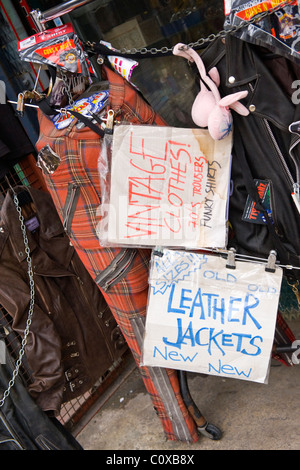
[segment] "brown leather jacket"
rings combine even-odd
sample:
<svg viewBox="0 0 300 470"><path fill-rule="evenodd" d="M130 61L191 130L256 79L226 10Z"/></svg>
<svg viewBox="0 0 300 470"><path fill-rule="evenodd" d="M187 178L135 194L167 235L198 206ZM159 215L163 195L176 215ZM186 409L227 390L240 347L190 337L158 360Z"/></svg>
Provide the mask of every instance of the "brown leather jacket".
<svg viewBox="0 0 300 470"><path fill-rule="evenodd" d="M35 211L39 226L35 232L27 231L34 275L35 291L35 307L26 349L26 356L33 375L33 381L28 387L29 392L44 411L58 413L62 403L86 392L108 369L126 347L120 338L117 325L99 289L89 275L64 232L63 227L48 193L31 188L16 188L17 193L22 189L30 194L32 202L22 208L26 218L25 210ZM30 297L28 268L19 218L10 190L7 194L0 213L0 303L12 317L12 328L22 336L27 319Z"/></svg>

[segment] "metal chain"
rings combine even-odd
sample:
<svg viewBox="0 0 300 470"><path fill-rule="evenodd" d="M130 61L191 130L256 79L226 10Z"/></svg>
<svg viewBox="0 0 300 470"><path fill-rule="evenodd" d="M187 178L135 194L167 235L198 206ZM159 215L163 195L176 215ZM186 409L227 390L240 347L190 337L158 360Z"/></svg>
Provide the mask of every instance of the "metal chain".
<svg viewBox="0 0 300 470"><path fill-rule="evenodd" d="M260 21L264 18L271 15L280 9L294 2L294 0L285 0L271 9L268 10L260 14L255 16L249 20L241 20L240 24L234 25L230 28L221 30L215 34L211 34L207 37L198 39L196 42L187 44L190 48L195 48L202 46L207 43L213 42L218 38L225 38L228 34L239 31L241 29L256 22ZM149 53L153 55L160 53L164 54L172 52L174 48L169 48L165 46L159 49L154 47L150 49L148 49L145 47L139 49L135 48L128 50L124 49L118 50L122 54L129 54L133 55L137 54L141 54L141 55Z"/></svg>
<svg viewBox="0 0 300 470"><path fill-rule="evenodd" d="M30 291L30 301L27 319L23 337L21 344L22 346L19 352L18 358L16 362L14 371L13 371L11 380L9 381L8 386L0 400L0 408L3 406L6 399L9 396L11 389L14 385L17 376L18 376L23 357L25 353L25 349L27 342L28 337L34 309L35 297L35 287L33 275L32 265L32 261L30 255L30 250L26 231L26 227L24 223L24 218L21 211L16 193L14 192L13 200L17 211L19 215L19 219L24 242L25 252L27 257L28 271Z"/></svg>

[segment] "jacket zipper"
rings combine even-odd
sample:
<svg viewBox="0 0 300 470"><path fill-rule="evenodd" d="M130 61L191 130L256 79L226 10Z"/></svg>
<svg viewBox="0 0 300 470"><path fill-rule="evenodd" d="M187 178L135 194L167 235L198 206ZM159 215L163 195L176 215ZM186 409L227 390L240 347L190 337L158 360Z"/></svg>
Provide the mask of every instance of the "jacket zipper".
<svg viewBox="0 0 300 470"><path fill-rule="evenodd" d="M291 148L289 154L295 166L296 171L296 175L297 181L294 180L287 164L278 144L268 122L267 118L263 118L264 123L268 134L274 146L275 152L281 163L286 177L288 182L291 186L291 196L300 214L300 180L299 171L295 159L291 153L291 151L295 146L295 145L299 143L299 139ZM254 90L253 85L249 83L249 87L252 93Z"/></svg>
<svg viewBox="0 0 300 470"><path fill-rule="evenodd" d="M300 214L300 176L299 171L296 160L295 159L292 153L292 149L293 150L295 146L300 144L300 139L297 139L297 140L291 147L289 152L292 159L294 163L296 168L297 182L295 182L293 186L293 190L292 197L299 212Z"/></svg>
<svg viewBox="0 0 300 470"><path fill-rule="evenodd" d="M21 450L25 450L25 448L21 445L11 427L8 423L3 414L1 412L0 417L0 418L4 425L7 430L12 437L12 439L6 439L5 441L1 441L0 443L3 442L14 442Z"/></svg>
<svg viewBox="0 0 300 470"><path fill-rule="evenodd" d="M80 189L80 187L72 183L69 183L68 190L68 192L63 212L63 226L66 233L69 234L73 218L79 195Z"/></svg>
<svg viewBox="0 0 300 470"><path fill-rule="evenodd" d="M300 195L299 174L296 162L294 158L290 152L290 155L296 168L297 180L295 182L290 171L283 155L280 149L272 131L268 122L266 118L263 118L268 133L273 143L273 145L276 151L276 155L278 156L283 168L284 172L289 184L290 184L292 189L291 196L299 212L300 212Z"/></svg>
<svg viewBox="0 0 300 470"><path fill-rule="evenodd" d="M125 276L130 269L137 252L137 250L133 249L124 249L112 262L103 272L96 277L95 282L105 291L114 286L121 278Z"/></svg>
<svg viewBox="0 0 300 470"><path fill-rule="evenodd" d="M85 302L88 308L89 307L90 309L90 302L88 298L87 297L85 289L83 280L81 278L77 273L73 260L71 260L71 265L76 276L76 278L79 284L80 291ZM101 322L99 322L97 312L95 312L96 316L96 318L98 321L99 327L102 331L105 342L110 353L112 358L114 357L114 352L111 344L108 340L104 330Z"/></svg>

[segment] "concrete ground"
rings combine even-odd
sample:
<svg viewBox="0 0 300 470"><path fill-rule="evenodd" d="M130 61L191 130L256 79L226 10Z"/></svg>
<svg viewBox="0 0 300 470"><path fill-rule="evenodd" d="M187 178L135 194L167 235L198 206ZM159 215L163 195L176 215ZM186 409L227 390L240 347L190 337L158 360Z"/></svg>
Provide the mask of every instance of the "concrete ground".
<svg viewBox="0 0 300 470"><path fill-rule="evenodd" d="M287 367L276 361L272 361L268 384L262 384L229 378L223 378L214 376L202 377L196 374L188 373L188 383L193 399L207 420L221 429L223 434L221 440L214 440L201 436L196 444L181 442L166 441L160 422L153 409L151 401L145 390L138 371L131 359L121 379L114 386L115 390L110 390L108 398L102 397L102 403L83 429L75 436L85 450L154 450L171 451L226 450L300 450L300 365ZM288 322L297 339L300 339L300 320Z"/></svg>

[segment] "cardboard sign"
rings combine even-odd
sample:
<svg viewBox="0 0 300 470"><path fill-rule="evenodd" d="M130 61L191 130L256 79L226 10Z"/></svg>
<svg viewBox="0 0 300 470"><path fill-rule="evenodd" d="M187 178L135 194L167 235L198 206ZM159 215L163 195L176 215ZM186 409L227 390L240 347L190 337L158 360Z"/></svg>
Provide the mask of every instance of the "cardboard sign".
<svg viewBox="0 0 300 470"><path fill-rule="evenodd" d="M234 270L226 267L227 259L217 256L179 251L163 250L162 257L153 254L150 273L150 286L142 361L142 365L164 367L257 382L266 383L268 374L275 329L277 312L282 276L282 269L277 266L275 272L266 272L264 264L236 261Z"/></svg>
<svg viewBox="0 0 300 470"><path fill-rule="evenodd" d="M228 199L231 157L232 134L220 141L213 140L207 130L174 128L170 127L122 125L115 127L112 154L110 201L107 234L108 242L118 245L182 247L196 248L203 247L226 247L226 214Z"/></svg>

